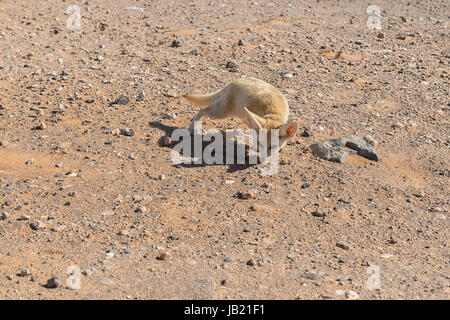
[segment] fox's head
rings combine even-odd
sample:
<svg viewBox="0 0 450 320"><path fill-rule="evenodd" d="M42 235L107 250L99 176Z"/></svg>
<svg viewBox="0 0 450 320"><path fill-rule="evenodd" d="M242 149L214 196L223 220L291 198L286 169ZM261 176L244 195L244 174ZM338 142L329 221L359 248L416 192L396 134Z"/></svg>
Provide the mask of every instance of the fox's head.
<svg viewBox="0 0 450 320"><path fill-rule="evenodd" d="M284 146L289 138L294 137L298 129L298 123L294 121L295 122L281 123L282 122L263 118L250 111L246 108L244 108L247 114L247 119L250 125L250 127L258 131L263 129L267 130L267 155L272 155L273 147L277 146L280 151ZM278 129L278 144L274 141L272 141L273 130Z"/></svg>

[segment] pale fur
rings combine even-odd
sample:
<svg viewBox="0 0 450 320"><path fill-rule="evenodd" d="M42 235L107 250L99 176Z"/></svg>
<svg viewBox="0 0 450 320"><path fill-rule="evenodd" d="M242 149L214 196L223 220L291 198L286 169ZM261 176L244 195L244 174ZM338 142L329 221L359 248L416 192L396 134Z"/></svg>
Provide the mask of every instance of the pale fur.
<svg viewBox="0 0 450 320"><path fill-rule="evenodd" d="M214 93L205 95L192 94L183 96L193 103L202 106L208 106L201 109L192 120L189 129L192 133L194 128L194 121L198 121L204 116L214 119L221 119L231 117L236 117L247 121L251 127L257 130L261 129L265 129L269 131L272 129L279 129L280 140L279 145L283 147L288 138L294 136L298 128L298 124L294 122L287 123L289 112L289 107L288 102L284 95L275 87L261 80L254 78L242 78L229 83L222 89Z"/></svg>

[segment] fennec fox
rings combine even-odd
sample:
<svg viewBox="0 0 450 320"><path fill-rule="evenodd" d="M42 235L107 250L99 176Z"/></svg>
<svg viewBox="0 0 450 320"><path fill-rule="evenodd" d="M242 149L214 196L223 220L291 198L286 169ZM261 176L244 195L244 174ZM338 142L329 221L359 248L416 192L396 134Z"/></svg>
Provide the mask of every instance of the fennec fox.
<svg viewBox="0 0 450 320"><path fill-rule="evenodd" d="M193 118L189 127L189 131L193 134L194 130L194 121L197 121L206 116L212 119L221 119L229 117L236 117L248 121L250 127L256 130L267 129L268 152L271 146L270 133L272 129L279 129L279 149L281 149L289 138L294 136L298 129L298 122L291 122L287 123L289 111L288 101L281 92L273 86L261 80L249 77L236 80L229 83L222 89L214 93L205 95L196 94L184 95L186 99L199 106L208 106L201 109Z"/></svg>

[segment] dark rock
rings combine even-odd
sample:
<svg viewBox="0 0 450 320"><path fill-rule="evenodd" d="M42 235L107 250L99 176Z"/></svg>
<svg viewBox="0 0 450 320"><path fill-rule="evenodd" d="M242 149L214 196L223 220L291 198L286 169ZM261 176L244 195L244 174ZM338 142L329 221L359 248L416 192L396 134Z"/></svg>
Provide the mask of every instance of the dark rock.
<svg viewBox="0 0 450 320"><path fill-rule="evenodd" d="M303 189L308 188L312 185L309 183L304 183L301 187Z"/></svg>
<svg viewBox="0 0 450 320"><path fill-rule="evenodd" d="M344 242L337 242L336 245L338 247L345 250L349 250L350 247L349 244L348 244Z"/></svg>
<svg viewBox="0 0 450 320"><path fill-rule="evenodd" d="M120 95L115 101L110 104L112 105L116 104L120 105L124 105L128 104L130 100L127 96L123 95Z"/></svg>
<svg viewBox="0 0 450 320"><path fill-rule="evenodd" d="M56 288L60 286L61 284L60 280L58 278L54 277L50 278L47 282L47 283L46 287L49 288Z"/></svg>
<svg viewBox="0 0 450 320"><path fill-rule="evenodd" d="M303 137L311 137L312 135L312 134L308 129L304 129L303 133L300 135Z"/></svg>
<svg viewBox="0 0 450 320"><path fill-rule="evenodd" d="M378 161L379 159L377 151L375 146L369 144L363 139L357 136L353 135L348 135L335 139L331 139L327 140L317 143L312 144L310 147L312 152L314 156L330 161L342 163L347 156L357 154L361 156L370 160ZM351 149L344 149L345 147Z"/></svg>
<svg viewBox="0 0 450 320"><path fill-rule="evenodd" d="M246 265L250 266L254 266L255 264L255 260L251 259L247 261L246 264Z"/></svg>
<svg viewBox="0 0 450 320"><path fill-rule="evenodd" d="M129 136L130 137L135 135L133 134L135 134L133 130L129 128L120 128L120 133L125 136Z"/></svg>
<svg viewBox="0 0 450 320"><path fill-rule="evenodd" d="M176 48L180 47L181 46L181 42L177 40L173 40L171 44L171 47Z"/></svg>

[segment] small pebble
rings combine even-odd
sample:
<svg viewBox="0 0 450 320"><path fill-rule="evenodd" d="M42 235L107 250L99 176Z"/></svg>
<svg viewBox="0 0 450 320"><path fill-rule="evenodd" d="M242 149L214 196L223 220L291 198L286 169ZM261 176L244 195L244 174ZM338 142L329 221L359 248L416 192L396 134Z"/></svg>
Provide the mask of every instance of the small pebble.
<svg viewBox="0 0 450 320"><path fill-rule="evenodd" d="M157 260L166 261L170 259L170 254L165 252L162 252L162 254L161 252L157 258Z"/></svg>
<svg viewBox="0 0 450 320"><path fill-rule="evenodd" d="M45 228L45 224L42 222L38 220L36 220L30 223L30 225L31 229L36 230L36 231Z"/></svg>
<svg viewBox="0 0 450 320"><path fill-rule="evenodd" d="M319 217L326 217L328 215L329 211L329 209L319 206L315 209L317 210L313 213L314 216Z"/></svg>
<svg viewBox="0 0 450 320"><path fill-rule="evenodd" d="M23 268L25 269L22 269L20 273L18 275L22 277L25 277L31 274L31 273L27 268Z"/></svg>
<svg viewBox="0 0 450 320"><path fill-rule="evenodd" d="M62 285L61 284L61 283L59 279L55 277L53 277L47 280L47 284L46 287L49 288L56 288Z"/></svg>
<svg viewBox="0 0 450 320"><path fill-rule="evenodd" d="M336 246L345 250L349 250L350 248L349 244L348 244L344 242L338 242L337 241Z"/></svg>

